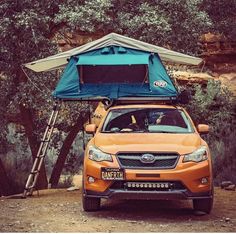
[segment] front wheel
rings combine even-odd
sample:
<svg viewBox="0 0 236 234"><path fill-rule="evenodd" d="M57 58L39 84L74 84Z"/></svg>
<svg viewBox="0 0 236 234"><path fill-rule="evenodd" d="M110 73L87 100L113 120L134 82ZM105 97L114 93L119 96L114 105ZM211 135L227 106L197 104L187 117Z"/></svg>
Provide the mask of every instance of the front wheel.
<svg viewBox="0 0 236 234"><path fill-rule="evenodd" d="M88 197L85 195L83 195L83 201L82 199L83 205L84 212L85 211L96 211L100 209L101 199L99 198L94 198Z"/></svg>
<svg viewBox="0 0 236 234"><path fill-rule="evenodd" d="M199 211L209 214L211 212L213 205L213 197L211 198L195 199L193 201L193 207L195 211Z"/></svg>
<svg viewBox="0 0 236 234"><path fill-rule="evenodd" d="M87 212L92 211L96 211L100 209L101 203L101 199L99 198L87 197L85 193L84 186L84 175L82 178L82 200L83 210Z"/></svg>

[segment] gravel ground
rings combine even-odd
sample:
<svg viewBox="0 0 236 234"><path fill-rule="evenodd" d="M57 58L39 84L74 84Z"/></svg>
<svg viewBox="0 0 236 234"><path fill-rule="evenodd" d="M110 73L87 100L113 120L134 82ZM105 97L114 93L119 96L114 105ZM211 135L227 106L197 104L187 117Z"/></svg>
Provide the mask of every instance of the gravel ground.
<svg viewBox="0 0 236 234"><path fill-rule="evenodd" d="M219 188L215 188L215 202L213 211L210 215L198 216L194 215L190 201L103 201L101 210L97 212L93 212L87 213L82 210L81 195L81 191L79 190L69 192L64 189L53 189L40 191L38 197L37 193L32 197L25 199L19 199L17 196L9 198L0 197L0 232L236 232L236 191L226 191Z"/></svg>

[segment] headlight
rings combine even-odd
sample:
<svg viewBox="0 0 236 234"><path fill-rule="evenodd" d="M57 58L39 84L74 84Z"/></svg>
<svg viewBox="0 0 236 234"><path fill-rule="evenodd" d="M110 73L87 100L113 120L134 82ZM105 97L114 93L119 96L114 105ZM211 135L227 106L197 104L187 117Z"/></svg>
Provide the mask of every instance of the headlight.
<svg viewBox="0 0 236 234"><path fill-rule="evenodd" d="M202 146L195 151L191 153L184 156L183 162L191 162L189 161L196 162L200 162L208 159L207 152L207 148L206 146Z"/></svg>
<svg viewBox="0 0 236 234"><path fill-rule="evenodd" d="M104 161L111 161L111 162L113 161L111 155L103 152L97 148L93 146L90 146L89 149L89 159L95 161L99 162Z"/></svg>

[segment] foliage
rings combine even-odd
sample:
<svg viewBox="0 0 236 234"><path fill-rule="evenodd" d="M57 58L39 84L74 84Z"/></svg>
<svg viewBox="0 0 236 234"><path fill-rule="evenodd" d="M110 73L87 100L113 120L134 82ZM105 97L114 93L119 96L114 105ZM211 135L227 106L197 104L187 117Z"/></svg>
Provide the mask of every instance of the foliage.
<svg viewBox="0 0 236 234"><path fill-rule="evenodd" d="M212 28L213 31L224 34L226 36L231 39L235 40L236 32L236 4L236 0L229 0L225 1L219 0L203 0L201 9L204 9L209 16L213 23Z"/></svg>
<svg viewBox="0 0 236 234"><path fill-rule="evenodd" d="M0 35L1 46L0 51L1 55L0 62L0 67L1 73L0 82L2 91L0 95L0 106L7 111L0 111L0 118L4 121L1 125L0 138L1 143L5 141L6 125L12 117L16 121L22 122L18 106L20 103L31 110L33 121L36 127L34 130L37 137L44 130L52 107L52 102L51 93L61 72L35 73L28 71L29 77L22 82L19 78L22 72L21 67L22 64L47 56L57 52L57 47L55 43L51 38L52 34L52 30L56 25L53 20L58 11L59 0L47 1L32 1L24 0L20 1L10 0L2 0L0 7L1 22L0 27L1 34ZM62 118L59 127L68 132L68 127L80 114L84 110L82 106L87 105L75 104L67 106L73 114L65 114L62 116L71 121L64 121L64 125Z"/></svg>
<svg viewBox="0 0 236 234"><path fill-rule="evenodd" d="M21 1L9 0L2 0L0 7L0 29L1 33L0 36L1 46L0 51L1 55L0 62L1 78L0 76L1 90L5 90L0 95L0 103L6 110L0 112L0 117L5 123L1 125L1 128L6 127L6 124L11 118L21 120L21 117L16 117L19 113L18 104L21 103L27 104L26 99L29 103L30 98L31 99L44 101L45 95L40 92L31 84L24 84L20 82L21 64L31 61L37 58L43 57L55 52L55 46L51 40L47 36L50 32L50 27L51 17L53 10L57 5L57 1L31 1L25 0ZM4 131L3 130L0 134L0 138L3 142L5 138ZM31 90L32 96L29 96L28 90ZM42 102L37 103L41 106ZM44 83L47 85L48 82Z"/></svg>
<svg viewBox="0 0 236 234"><path fill-rule="evenodd" d="M86 0L82 1L65 1L59 5L60 10L56 17L56 23L62 23L71 29L78 29L82 31L95 33L99 32L105 34L109 32L115 32L119 33L162 46L168 46L176 50L189 53L196 53L198 50L197 42L200 35L208 31L211 22L204 10L200 10L200 6L201 0L193 0L195 1L185 0L176 1L166 0L151 1L131 0L127 1L121 0L89 0L91 1Z"/></svg>
<svg viewBox="0 0 236 234"><path fill-rule="evenodd" d="M12 84L12 79L10 78L3 77L1 78L0 79L1 94L0 103L0 117L1 121L0 128L0 153L3 153L7 151L7 147L8 145L6 141L7 127L8 120L6 110L6 105L8 103L10 104L9 100L7 103L6 102L6 100L12 99L10 98L11 94L11 90L9 88Z"/></svg>
<svg viewBox="0 0 236 234"><path fill-rule="evenodd" d="M43 74L35 73L28 71L29 77L26 77L21 69L21 65L27 62L33 61L40 58L48 56L54 53L58 52L57 46L51 37L53 30L57 25L54 22L55 15L58 11L59 0L48 1L10 0L2 0L0 7L0 28L1 32L0 36L1 46L0 51L1 55L0 60L0 83L2 91L0 95L0 104L1 108L0 115L1 122L0 133L1 152L6 163L5 156L10 146L10 142L6 139L7 125L10 122L14 122L29 126L29 121L34 124L28 128L33 130L34 136L37 136L38 142L42 135L44 130L52 108L52 102L51 93L54 88L60 72L51 72ZM78 103L73 105L68 105L64 113L59 120L58 128L66 132L70 131L69 127L76 119L80 117L81 112L88 110L84 106ZM30 119L26 122L21 109L20 105L25 108ZM14 174L14 177L21 178L21 184L25 179L25 174L22 172L24 179L19 175ZM27 162L19 166L30 165L28 157ZM9 176L13 174L6 164ZM53 141L56 147L58 142ZM17 187L18 181L13 187ZM34 147L38 143L34 142ZM26 168L24 171L30 172Z"/></svg>
<svg viewBox="0 0 236 234"><path fill-rule="evenodd" d="M67 159L65 165L64 170L65 174L68 174L73 175L78 174L81 169L82 162L83 160L83 156L81 155L78 157L79 156L72 153Z"/></svg>
<svg viewBox="0 0 236 234"><path fill-rule="evenodd" d="M58 24L62 23L69 26L70 30L74 30L79 29L84 32L91 32L95 33L106 28L111 27L112 23L112 18L109 14L111 7L113 7L111 0L97 0L85 1L62 1L59 6L60 10L55 19L55 22Z"/></svg>
<svg viewBox="0 0 236 234"><path fill-rule="evenodd" d="M57 187L60 188L67 188L73 186L74 186L73 181L73 176L70 174L66 175L63 175L60 179L59 183Z"/></svg>
<svg viewBox="0 0 236 234"><path fill-rule="evenodd" d="M207 142L208 142L212 153L213 159L213 166L214 164L216 183L226 179L236 182L236 145L234 144L236 135L236 109L235 100L227 89L227 88L221 86L221 83L218 81L209 81L206 88L204 90L199 84L195 88L195 93L192 98L191 102L187 105L187 109L192 116L196 124L203 123L210 125L210 131L209 135L205 137Z"/></svg>
<svg viewBox="0 0 236 234"><path fill-rule="evenodd" d="M11 0L1 0L0 10L1 20L0 28L1 34L0 38L1 42L1 62L0 60L1 71L11 76L20 65L34 59L47 56L56 50L52 45L52 41L47 37L50 33L50 27L53 15L59 1L31 1L25 0L21 1Z"/></svg>

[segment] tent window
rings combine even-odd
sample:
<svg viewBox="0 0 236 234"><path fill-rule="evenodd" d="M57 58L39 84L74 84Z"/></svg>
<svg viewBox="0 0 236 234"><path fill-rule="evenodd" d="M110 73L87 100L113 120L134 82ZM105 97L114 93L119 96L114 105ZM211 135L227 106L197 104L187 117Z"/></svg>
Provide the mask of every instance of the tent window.
<svg viewBox="0 0 236 234"><path fill-rule="evenodd" d="M94 66L88 65L79 65L81 66L76 66L78 67L78 71L80 75L80 82L83 83L101 84L106 83L143 83L147 81L148 77L148 66L146 65L98 65Z"/></svg>

